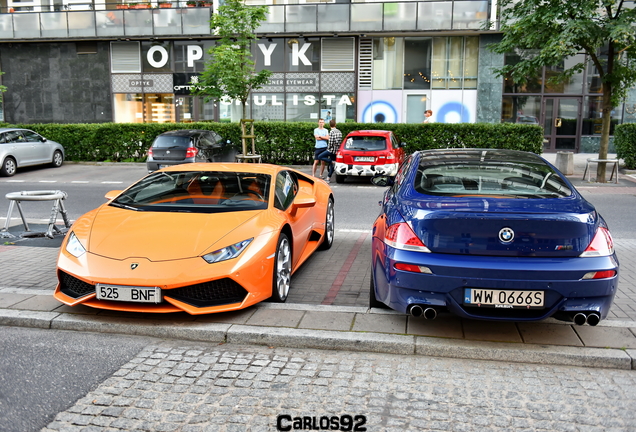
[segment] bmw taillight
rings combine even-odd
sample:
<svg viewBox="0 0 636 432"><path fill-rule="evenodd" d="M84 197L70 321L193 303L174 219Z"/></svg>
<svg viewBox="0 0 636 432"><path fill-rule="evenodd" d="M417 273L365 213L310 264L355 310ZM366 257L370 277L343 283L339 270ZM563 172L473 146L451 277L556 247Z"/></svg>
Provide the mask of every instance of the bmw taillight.
<svg viewBox="0 0 636 432"><path fill-rule="evenodd" d="M592 241L588 246L584 252L579 257L592 257L609 256L613 254L614 252L613 240L608 230L603 227L599 227Z"/></svg>
<svg viewBox="0 0 636 432"><path fill-rule="evenodd" d="M603 270L605 271L589 272L584 275L582 279L586 280L589 279L602 279L615 277L614 276L618 273L614 270Z"/></svg>
<svg viewBox="0 0 636 432"><path fill-rule="evenodd" d="M385 234L384 243L394 248L404 250L430 253L431 252L415 234L411 228L407 223L403 222L401 223L397 223L390 226L386 229Z"/></svg>
<svg viewBox="0 0 636 432"><path fill-rule="evenodd" d="M150 157L154 156L153 155L152 147L150 147L147 152L147 155Z"/></svg>
<svg viewBox="0 0 636 432"><path fill-rule="evenodd" d="M186 158L195 158L198 153L198 149L195 147L188 147L186 151Z"/></svg>

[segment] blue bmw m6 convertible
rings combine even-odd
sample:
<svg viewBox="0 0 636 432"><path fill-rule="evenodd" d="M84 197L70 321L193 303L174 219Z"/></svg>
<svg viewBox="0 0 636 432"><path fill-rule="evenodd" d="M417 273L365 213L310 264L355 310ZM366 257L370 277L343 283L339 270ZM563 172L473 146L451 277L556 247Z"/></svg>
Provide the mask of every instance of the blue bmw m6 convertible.
<svg viewBox="0 0 636 432"><path fill-rule="evenodd" d="M534 321L552 317L581 324L595 325L607 316L617 289L619 265L607 224L596 210L554 166L536 154L518 151L493 149L447 149L415 152L402 165L395 178L379 175L372 180L374 184L389 187L384 196L381 213L373 225L370 307L388 307L401 312L432 319L440 312L448 311L465 318L508 321Z"/></svg>

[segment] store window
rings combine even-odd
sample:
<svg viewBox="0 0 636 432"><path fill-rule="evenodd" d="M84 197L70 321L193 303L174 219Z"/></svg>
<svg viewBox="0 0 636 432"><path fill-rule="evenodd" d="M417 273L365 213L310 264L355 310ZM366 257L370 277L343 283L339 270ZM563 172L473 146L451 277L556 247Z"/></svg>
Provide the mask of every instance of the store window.
<svg viewBox="0 0 636 432"><path fill-rule="evenodd" d="M151 42L141 41L141 56L143 68L143 72L149 73L172 72L170 57L170 51L171 47L169 42L163 42L163 43L155 41Z"/></svg>
<svg viewBox="0 0 636 432"><path fill-rule="evenodd" d="M431 62L432 38L405 38L404 43L404 89L431 89Z"/></svg>
<svg viewBox="0 0 636 432"><path fill-rule="evenodd" d="M286 96L286 121L304 121L313 122L317 121L320 115L319 95L316 93L288 93Z"/></svg>
<svg viewBox="0 0 636 432"><path fill-rule="evenodd" d="M559 65L545 68L545 93L576 94L581 94L583 89L583 71L576 73L565 81L552 82L552 79L567 70L572 68L578 64L581 64L585 62L585 54L580 54L566 59Z"/></svg>
<svg viewBox="0 0 636 432"><path fill-rule="evenodd" d="M478 56L479 50L478 46L479 42L477 37L435 37L433 41L432 80L432 88L437 89L456 89L469 88L473 89L477 87L477 78Z"/></svg>
<svg viewBox="0 0 636 432"><path fill-rule="evenodd" d="M143 106L143 94L114 94L114 121L117 123L144 123Z"/></svg>
<svg viewBox="0 0 636 432"><path fill-rule="evenodd" d="M352 122L355 120L355 114L356 110L355 105L355 98L353 93L322 93L320 100L320 118L327 119L330 115L337 123ZM327 120L325 124L329 124Z"/></svg>
<svg viewBox="0 0 636 432"><path fill-rule="evenodd" d="M253 93L250 98L253 119L263 121L269 121L284 120L285 110L285 97L283 93Z"/></svg>
<svg viewBox="0 0 636 432"><path fill-rule="evenodd" d="M145 110L146 123L160 123L173 122L175 121L174 106L174 95L170 94L144 94Z"/></svg>
<svg viewBox="0 0 636 432"><path fill-rule="evenodd" d="M195 42L191 41L174 41L174 68L175 72L203 72L205 69L205 61L209 56L207 52L211 46L211 42Z"/></svg>
<svg viewBox="0 0 636 432"><path fill-rule="evenodd" d="M525 124L534 124L538 125L541 113L541 96L504 96L502 99L502 122Z"/></svg>
<svg viewBox="0 0 636 432"><path fill-rule="evenodd" d="M421 123L425 120L424 114L428 107L429 102L430 104L429 96L424 94L410 94L406 96L406 123Z"/></svg>
<svg viewBox="0 0 636 432"><path fill-rule="evenodd" d="M602 121L602 96L586 96L584 99L584 105L583 124L582 135L601 135ZM615 126L620 123L623 108L621 103L621 106L613 109L611 113L611 118L610 135L614 134Z"/></svg>
<svg viewBox="0 0 636 432"><path fill-rule="evenodd" d="M403 38L393 37L373 38L373 90L398 89L402 89L403 84Z"/></svg>
<svg viewBox="0 0 636 432"><path fill-rule="evenodd" d="M242 104L238 101L232 101L227 98L222 98L218 105L219 111L219 122L239 122L243 117L243 109ZM257 117L250 117L250 109L251 107L248 101L248 105L246 107L246 118L252 118L256 120L262 120Z"/></svg>
<svg viewBox="0 0 636 432"><path fill-rule="evenodd" d="M523 83L516 81L509 75L505 76L504 81L504 93L541 93L542 85L542 72L540 71L534 76L530 77ZM521 57L515 53L507 53L504 57L504 65L515 65L521 61Z"/></svg>
<svg viewBox="0 0 636 432"><path fill-rule="evenodd" d="M286 65L286 70L291 72L300 71L298 72L320 71L321 59L321 39L317 37L311 38L300 38L291 38L285 39Z"/></svg>

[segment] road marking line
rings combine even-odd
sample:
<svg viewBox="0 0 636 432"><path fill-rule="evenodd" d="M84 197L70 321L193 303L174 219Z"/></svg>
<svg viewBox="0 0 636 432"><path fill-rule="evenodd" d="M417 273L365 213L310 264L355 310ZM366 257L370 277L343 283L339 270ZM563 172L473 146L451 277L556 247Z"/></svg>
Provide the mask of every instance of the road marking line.
<svg viewBox="0 0 636 432"><path fill-rule="evenodd" d="M40 180L39 183L57 183L57 181L53 180Z"/></svg>
<svg viewBox="0 0 636 432"><path fill-rule="evenodd" d="M89 181L71 181L71 183L80 183L84 184L85 183L89 183Z"/></svg>
<svg viewBox="0 0 636 432"><path fill-rule="evenodd" d="M100 183L105 184L120 184L124 182L120 181L103 181Z"/></svg>
<svg viewBox="0 0 636 432"><path fill-rule="evenodd" d="M324 305L331 305L335 300L343 283L355 260L369 232L362 233L343 264L330 289L321 304Z"/></svg>
<svg viewBox="0 0 636 432"><path fill-rule="evenodd" d="M22 183L26 181L24 180L6 180L6 182Z"/></svg>

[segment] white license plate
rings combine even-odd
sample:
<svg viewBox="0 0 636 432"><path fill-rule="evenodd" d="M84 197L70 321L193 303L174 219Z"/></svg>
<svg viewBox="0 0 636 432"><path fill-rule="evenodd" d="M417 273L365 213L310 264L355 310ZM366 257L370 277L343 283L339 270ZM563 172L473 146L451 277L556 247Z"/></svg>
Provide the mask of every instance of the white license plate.
<svg viewBox="0 0 636 432"><path fill-rule="evenodd" d="M363 156L358 156L354 158L355 162L373 162L375 161L375 157Z"/></svg>
<svg viewBox="0 0 636 432"><path fill-rule="evenodd" d="M471 288L465 289L464 302L464 306L479 307L504 308L521 308L528 309L544 307L544 291L525 291L503 290L495 290Z"/></svg>
<svg viewBox="0 0 636 432"><path fill-rule="evenodd" d="M161 303L161 289L158 287L144 287L122 286L115 285L97 284L96 289L97 299L102 300L150 303Z"/></svg>

